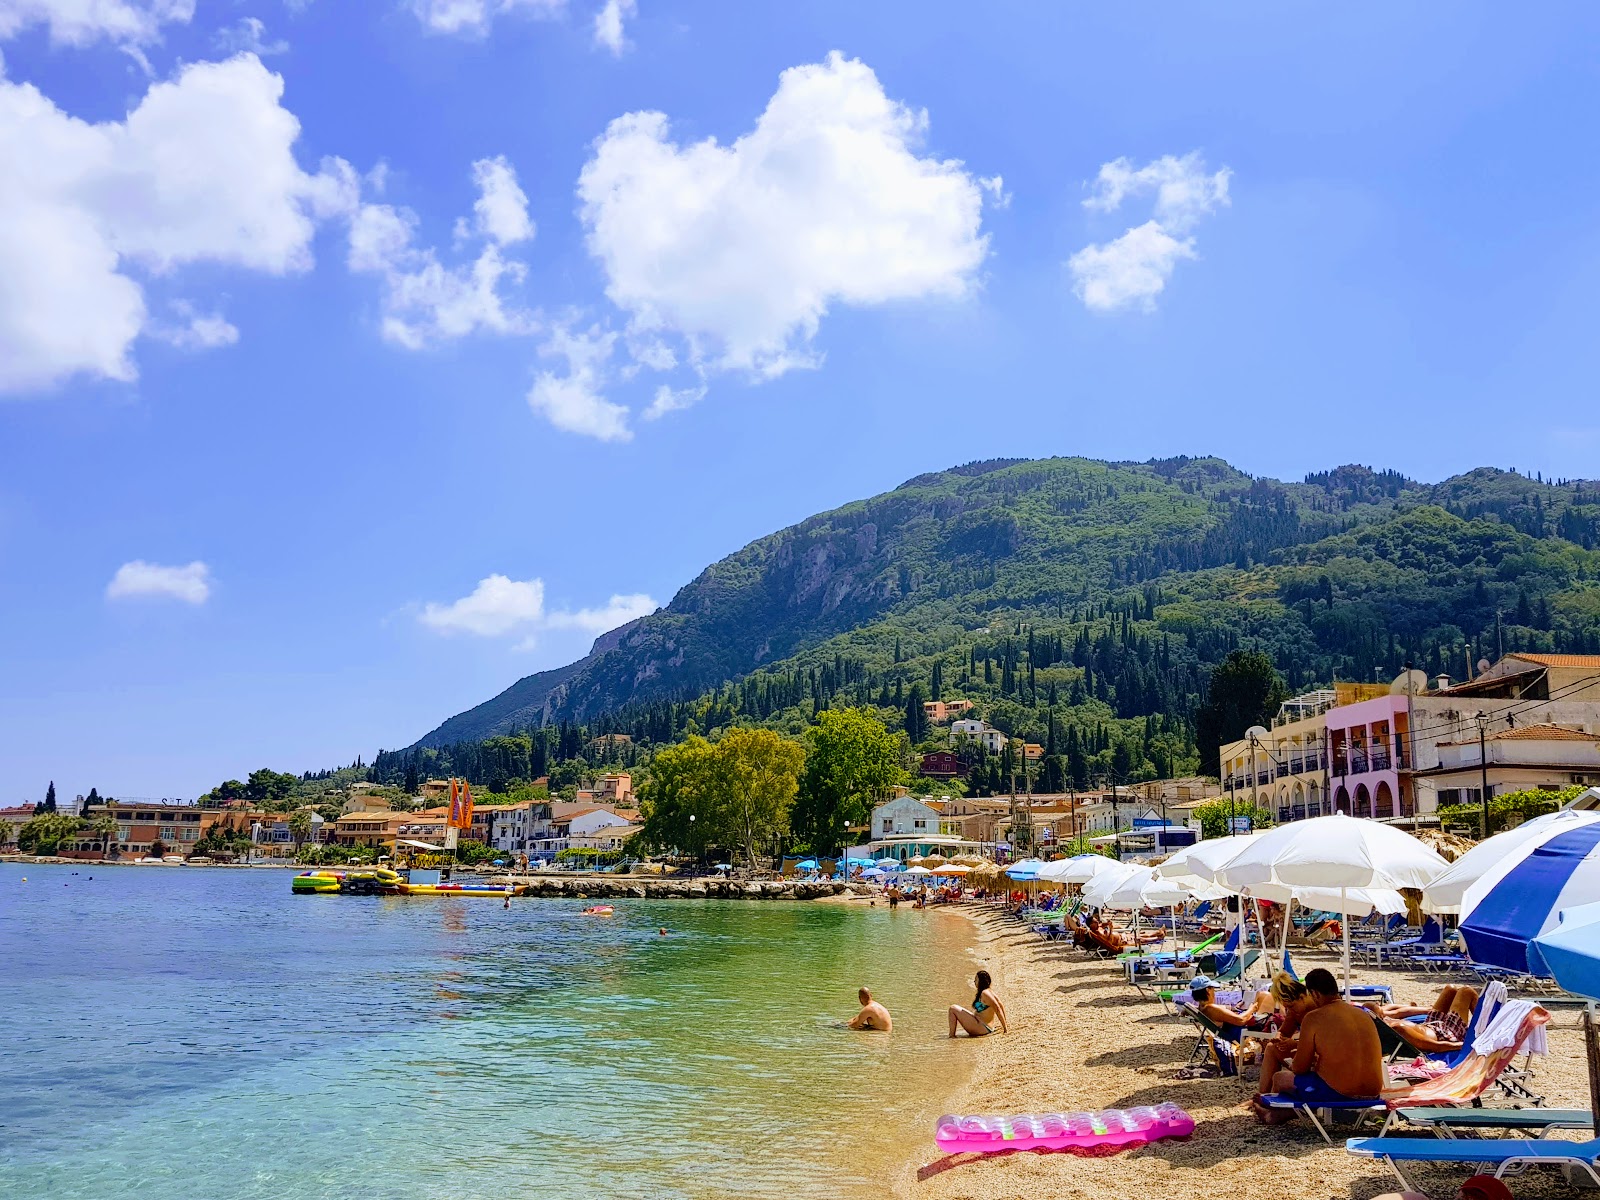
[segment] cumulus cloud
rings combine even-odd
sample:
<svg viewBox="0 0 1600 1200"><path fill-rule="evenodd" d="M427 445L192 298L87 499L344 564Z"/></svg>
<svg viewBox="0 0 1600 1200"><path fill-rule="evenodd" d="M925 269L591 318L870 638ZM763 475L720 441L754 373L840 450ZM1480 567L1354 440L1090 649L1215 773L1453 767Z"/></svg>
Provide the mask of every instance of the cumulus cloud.
<svg viewBox="0 0 1600 1200"><path fill-rule="evenodd" d="M523 282L526 266L503 255L502 246L533 237L534 228L526 209L526 197L516 182L515 172L503 158L480 160L473 166L480 193L475 206L476 227L487 240L474 260L457 266L444 266L434 248L415 245L417 217L408 210L385 204L361 203L351 218L347 262L352 271L379 275L384 285L381 331L386 338L412 350L480 331L501 334L524 334L534 330L532 316L504 300L502 288ZM469 231L458 226L460 236Z"/></svg>
<svg viewBox="0 0 1600 1200"><path fill-rule="evenodd" d="M657 603L646 594L613 595L604 607L548 611L544 607L545 585L539 577L519 582L499 573L482 579L470 594L449 604L427 603L418 615L421 623L445 635L460 633L489 637L524 634L543 629L578 629L600 634L657 609Z"/></svg>
<svg viewBox="0 0 1600 1200"><path fill-rule="evenodd" d="M592 327L586 331L575 330L568 325L558 325L540 348L541 355L565 359L566 373L540 372L527 396L531 408L558 429L607 441L627 441L633 437L627 408L606 399L601 390L605 380L605 371L618 335Z"/></svg>
<svg viewBox="0 0 1600 1200"><path fill-rule="evenodd" d="M200 313L188 301L177 301L171 306L177 318L177 322L152 325L149 329L150 335L181 350L198 351L234 344L239 339L239 329L219 313Z"/></svg>
<svg viewBox="0 0 1600 1200"><path fill-rule="evenodd" d="M31 27L46 25L51 42L58 45L83 46L101 40L132 47L159 42L161 25L170 23L185 24L193 18L194 0L0 0L0 40L8 39Z"/></svg>
<svg viewBox="0 0 1600 1200"><path fill-rule="evenodd" d="M208 566L200 560L182 566L167 566L135 560L123 564L116 572L106 591L108 599L158 598L171 599L194 605L201 605L210 597L211 579Z"/></svg>
<svg viewBox="0 0 1600 1200"><path fill-rule="evenodd" d="M1094 212L1115 212L1127 198L1153 194L1153 218L1107 243L1088 245L1068 261L1076 293L1090 309L1105 311L1132 306L1151 312L1180 260L1198 258L1192 232L1203 218L1230 203L1228 189L1232 172L1226 167L1210 174L1198 151L1181 157L1167 156L1137 168L1126 157L1103 164L1084 207Z"/></svg>
<svg viewBox="0 0 1600 1200"><path fill-rule="evenodd" d="M681 335L696 364L772 377L817 360L810 343L829 307L963 296L972 288L987 251L987 237L980 232L984 186L959 163L918 154L928 125L927 114L888 98L871 68L834 52L824 63L789 68L753 130L725 146L712 139L685 145L673 141L666 114L638 111L612 121L582 171L578 191L588 247L604 271L609 299L629 314L634 332Z"/></svg>
<svg viewBox="0 0 1600 1200"><path fill-rule="evenodd" d="M495 17L519 12L538 19L560 16L566 9L565 0L412 0L410 7L428 30L438 33L480 36L487 32Z"/></svg>
<svg viewBox="0 0 1600 1200"><path fill-rule="evenodd" d="M672 412L688 408L702 400L707 392L706 386L676 389L661 384L657 389L651 403L641 415L647 420L656 420Z"/></svg>
<svg viewBox="0 0 1600 1200"><path fill-rule="evenodd" d="M636 0L606 0L594 18L593 34L595 45L606 49L616 56L620 56L627 45L624 30L624 22L637 14Z"/></svg>
<svg viewBox="0 0 1600 1200"><path fill-rule="evenodd" d="M480 581L472 593L449 604L427 603L418 618L424 624L442 633L468 633L480 636L499 636L539 623L544 615L544 586L541 580L516 581L500 574L494 574Z"/></svg>
<svg viewBox="0 0 1600 1200"><path fill-rule="evenodd" d="M309 268L315 224L349 200L350 168L331 159L316 176L303 171L292 154L300 123L280 104L284 82L249 54L223 62L188 65L171 81L154 84L125 121L91 124L65 114L34 86L0 79L0 162L32 164L28 171L0 171L0 392L44 389L77 373L126 381L137 375L130 354L133 341L145 329L147 313L138 271L166 274L188 264L209 263L281 275Z"/></svg>

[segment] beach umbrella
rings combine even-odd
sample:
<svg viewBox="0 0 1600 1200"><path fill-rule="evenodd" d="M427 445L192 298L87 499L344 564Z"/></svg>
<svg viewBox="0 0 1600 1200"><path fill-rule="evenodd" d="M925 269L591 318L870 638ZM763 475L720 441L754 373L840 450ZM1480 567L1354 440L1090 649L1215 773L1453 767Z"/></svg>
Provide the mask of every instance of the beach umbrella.
<svg viewBox="0 0 1600 1200"><path fill-rule="evenodd" d="M1290 889L1311 888L1338 889L1342 910L1351 889L1376 889L1423 888L1449 867L1445 860L1429 847L1395 827L1366 819L1339 814L1291 822L1260 834L1216 872L1216 882L1234 891L1247 891L1260 898L1271 898L1259 889L1276 884ZM1348 990L1350 938L1343 939L1343 976Z"/></svg>
<svg viewBox="0 0 1600 1200"><path fill-rule="evenodd" d="M1600 902L1600 821L1578 824L1560 823L1544 827L1550 836L1524 843L1500 859L1467 888L1461 903L1461 936L1473 961L1517 971L1538 971L1528 951L1529 942L1557 927L1560 911Z"/></svg>
<svg viewBox="0 0 1600 1200"><path fill-rule="evenodd" d="M1084 885L1082 895L1084 903L1095 908L1107 907L1111 894L1123 883L1147 870L1133 864L1113 862L1112 869L1102 871Z"/></svg>
<svg viewBox="0 0 1600 1200"><path fill-rule="evenodd" d="M1045 864L1037 859L1024 859L1010 866L1004 872L1007 877L1017 881L1032 881L1038 877L1038 872Z"/></svg>
<svg viewBox="0 0 1600 1200"><path fill-rule="evenodd" d="M1441 914L1459 914L1469 888L1481 878L1497 869L1509 870L1543 843L1562 833L1600 821L1600 812L1563 810L1532 819L1514 828L1495 835L1478 844L1458 858L1423 890L1422 905L1424 911Z"/></svg>
<svg viewBox="0 0 1600 1200"><path fill-rule="evenodd" d="M873 866L880 870L888 872L894 872L902 869L903 865L899 860L889 857L885 857L875 860Z"/></svg>
<svg viewBox="0 0 1600 1200"><path fill-rule="evenodd" d="M795 864L795 869L802 871L812 871L820 869L820 865L816 859L812 858L808 858Z"/></svg>
<svg viewBox="0 0 1600 1200"><path fill-rule="evenodd" d="M865 868L873 865L872 860L853 857L849 857L845 859L845 864L847 868L853 868L860 867Z"/></svg>
<svg viewBox="0 0 1600 1200"><path fill-rule="evenodd" d="M1136 869L1113 887L1106 899L1106 906L1117 909L1172 908L1188 901L1192 896L1182 884L1162 877L1152 868L1134 868Z"/></svg>
<svg viewBox="0 0 1600 1200"><path fill-rule="evenodd" d="M1600 903L1590 903L1560 910L1555 927L1533 939L1528 958L1568 992L1593 1000L1600 999ZM1588 1060L1592 1110L1595 1114L1594 1133L1600 1137L1600 1049L1596 1046L1592 1006L1586 1006L1582 1019Z"/></svg>
<svg viewBox="0 0 1600 1200"><path fill-rule="evenodd" d="M963 876L969 873L973 868L959 864L946 864L933 869L932 873L941 876Z"/></svg>
<svg viewBox="0 0 1600 1200"><path fill-rule="evenodd" d="M1180 850L1161 863L1157 869L1165 878L1179 878L1190 876L1209 882L1215 882L1216 872L1258 838L1260 833L1230 835L1219 838L1203 840Z"/></svg>
<svg viewBox="0 0 1600 1200"><path fill-rule="evenodd" d="M1114 871L1123 865L1116 860L1100 854L1085 854L1046 864L1040 871L1040 878L1052 882L1068 884L1086 884L1102 873Z"/></svg>
<svg viewBox="0 0 1600 1200"><path fill-rule="evenodd" d="M905 870L904 874L911 876L927 876L933 874L931 870L925 867L919 865L910 867Z"/></svg>

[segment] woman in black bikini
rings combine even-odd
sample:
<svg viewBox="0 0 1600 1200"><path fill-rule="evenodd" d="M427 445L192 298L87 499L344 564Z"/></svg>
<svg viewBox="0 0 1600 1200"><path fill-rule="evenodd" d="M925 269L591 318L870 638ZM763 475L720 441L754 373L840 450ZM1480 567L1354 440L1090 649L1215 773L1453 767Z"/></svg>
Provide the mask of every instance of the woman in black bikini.
<svg viewBox="0 0 1600 1200"><path fill-rule="evenodd" d="M1004 1006L991 990L992 980L987 970L978 970L974 980L976 993L971 1010L959 1005L951 1005L948 1010L950 1039L957 1037L957 1025L971 1037L984 1037L994 1032L993 1023L998 1018L1002 1032L1009 1032Z"/></svg>

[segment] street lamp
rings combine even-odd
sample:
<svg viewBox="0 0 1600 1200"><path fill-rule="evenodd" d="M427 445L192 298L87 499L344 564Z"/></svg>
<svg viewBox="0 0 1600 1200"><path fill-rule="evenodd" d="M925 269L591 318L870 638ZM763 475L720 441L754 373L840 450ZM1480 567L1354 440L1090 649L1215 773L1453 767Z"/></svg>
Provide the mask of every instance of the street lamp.
<svg viewBox="0 0 1600 1200"><path fill-rule="evenodd" d="M1258 794L1259 774L1256 753L1260 739L1267 736L1268 731L1263 727L1258 725L1250 727L1245 734L1249 738L1251 749L1251 767L1252 771L1251 790L1252 809L1257 811L1260 807ZM1255 815L1253 810L1251 819L1253 823ZM1236 832L1231 828L1230 833Z"/></svg>

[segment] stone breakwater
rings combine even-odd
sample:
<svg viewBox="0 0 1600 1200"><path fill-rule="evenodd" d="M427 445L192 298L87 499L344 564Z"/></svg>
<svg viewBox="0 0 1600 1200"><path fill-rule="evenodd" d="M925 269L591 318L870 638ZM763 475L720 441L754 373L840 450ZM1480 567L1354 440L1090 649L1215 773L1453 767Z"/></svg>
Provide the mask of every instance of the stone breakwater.
<svg viewBox="0 0 1600 1200"><path fill-rule="evenodd" d="M549 877L513 877L513 882L529 884L528 897L603 899L703 899L812 900L842 896L875 894L877 889L870 884L787 880L749 881L712 879L682 880L620 876ZM497 884L506 883L504 876L492 880Z"/></svg>

